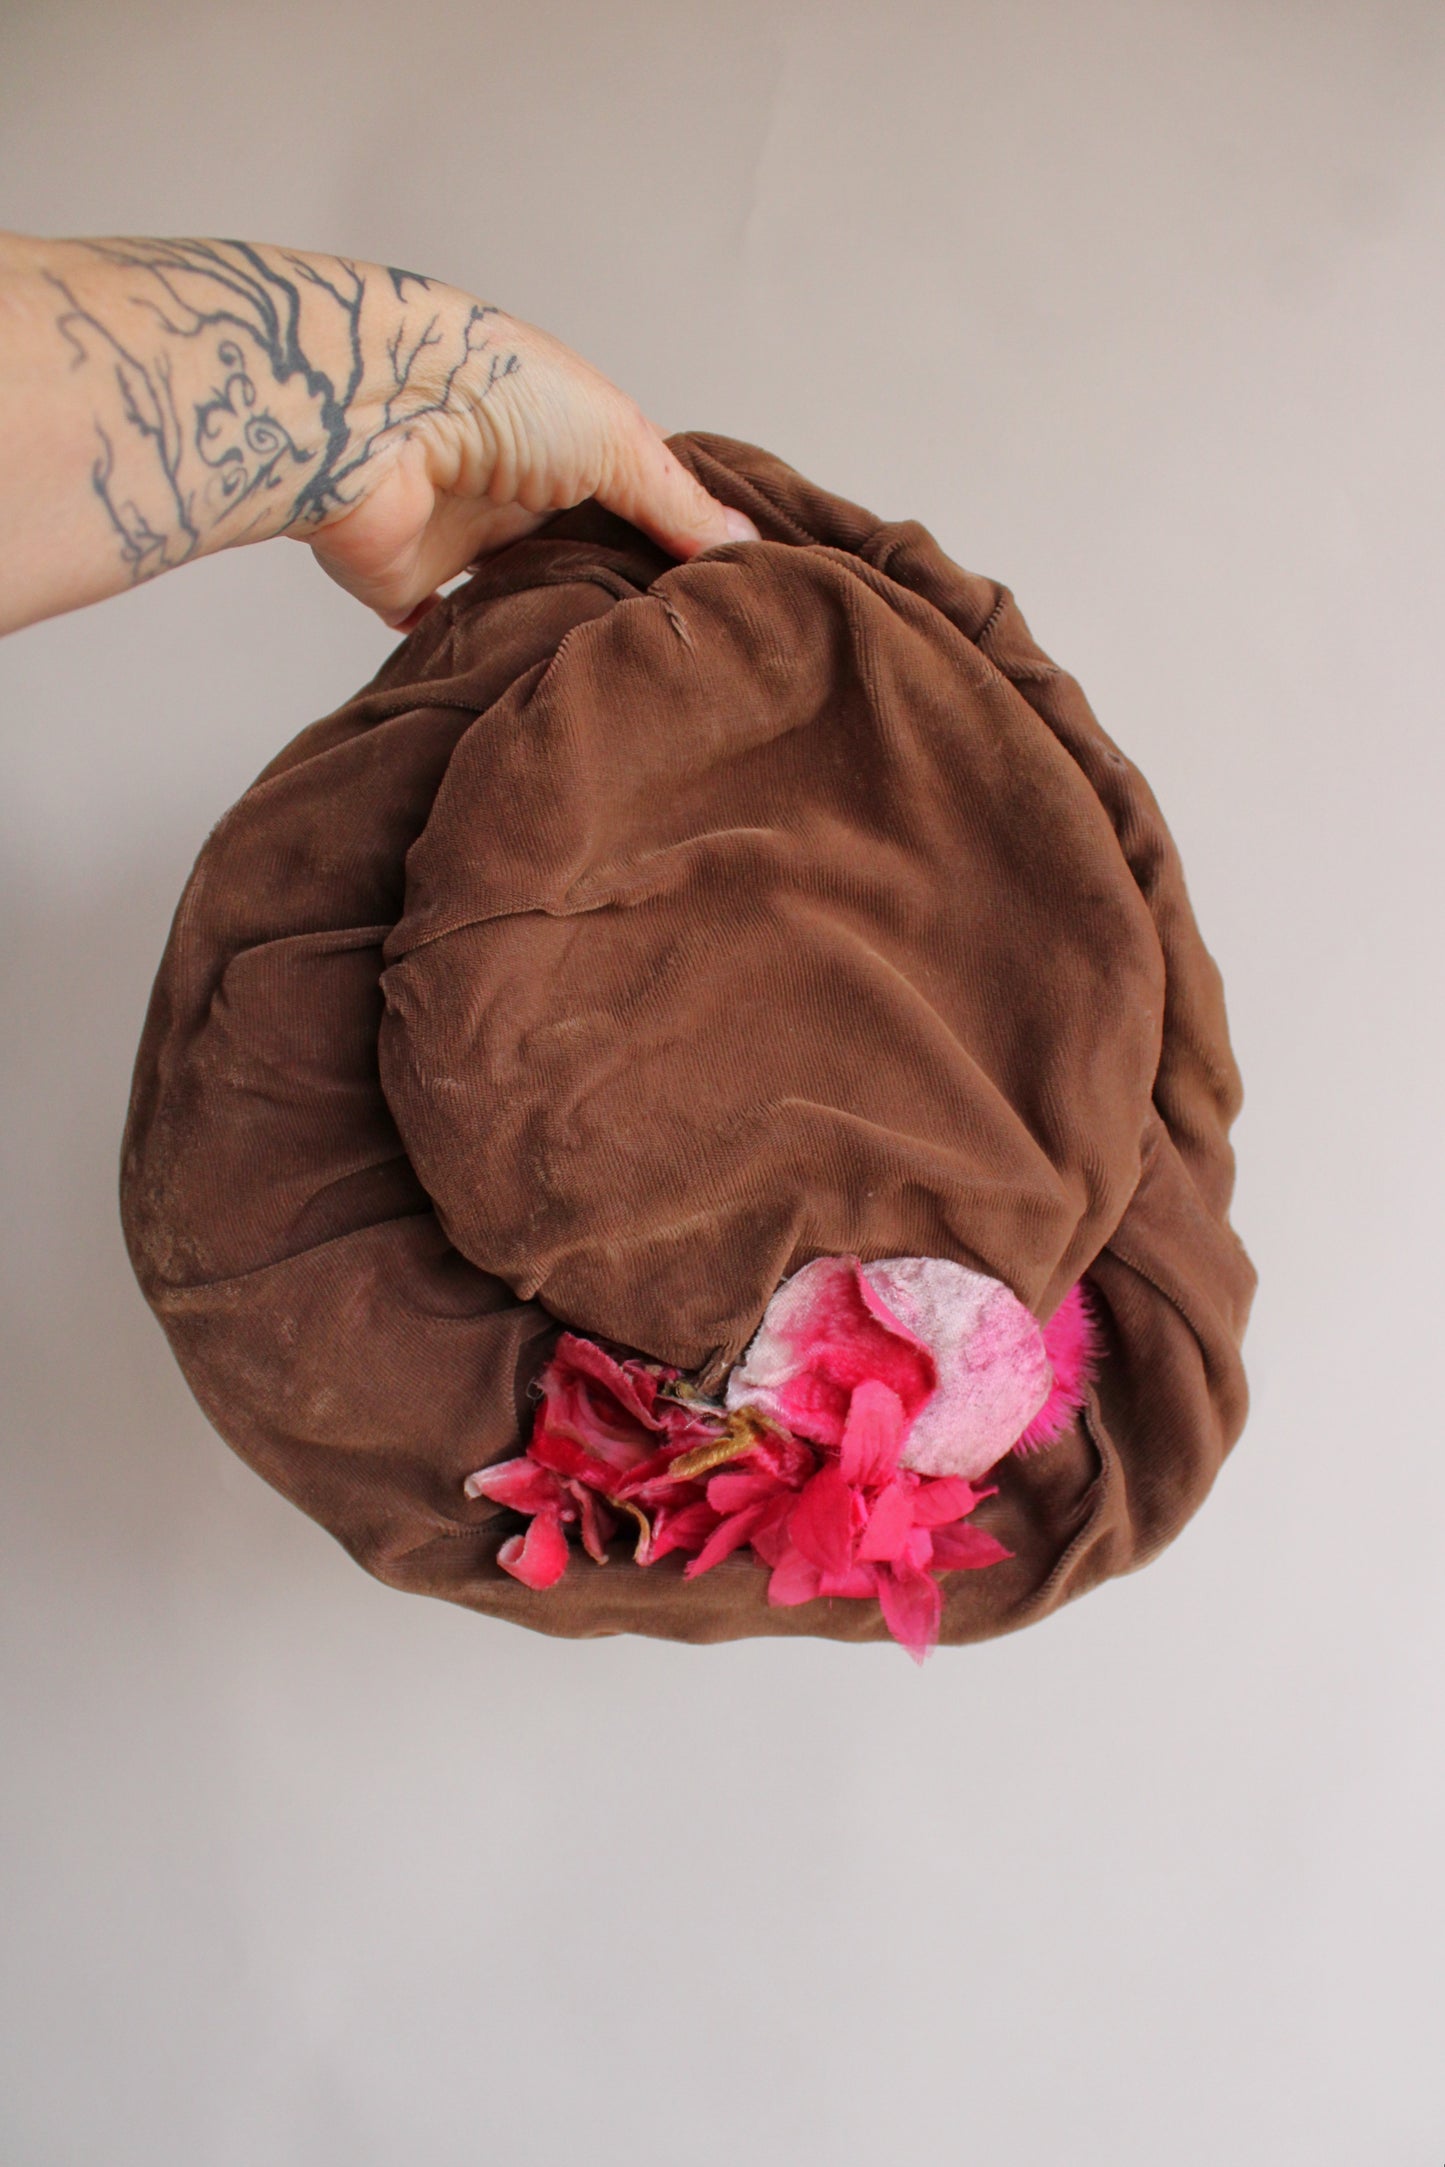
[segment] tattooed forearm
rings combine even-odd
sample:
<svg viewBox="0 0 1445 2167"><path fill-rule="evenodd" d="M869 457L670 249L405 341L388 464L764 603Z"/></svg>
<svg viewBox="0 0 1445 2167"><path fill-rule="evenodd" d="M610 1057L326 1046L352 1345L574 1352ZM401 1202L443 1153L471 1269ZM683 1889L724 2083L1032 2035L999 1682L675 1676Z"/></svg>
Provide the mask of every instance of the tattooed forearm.
<svg viewBox="0 0 1445 2167"><path fill-rule="evenodd" d="M503 312L413 272L226 240L109 240L69 244L42 272L94 434L89 483L132 581L139 581L215 547L283 532L313 532L358 499L364 469L386 442L428 417L474 406L521 365L504 338Z"/></svg>

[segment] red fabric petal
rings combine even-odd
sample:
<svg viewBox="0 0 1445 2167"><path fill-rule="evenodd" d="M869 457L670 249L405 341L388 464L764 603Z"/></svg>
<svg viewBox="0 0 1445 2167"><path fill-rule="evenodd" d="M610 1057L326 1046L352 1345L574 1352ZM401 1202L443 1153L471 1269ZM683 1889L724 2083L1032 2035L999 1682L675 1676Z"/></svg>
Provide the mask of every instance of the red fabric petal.
<svg viewBox="0 0 1445 2167"><path fill-rule="evenodd" d="M595 1342L565 1330L558 1338L551 1360L541 1374L544 1384L579 1387L584 1378L603 1387L604 1394L617 1404L615 1414L627 1415L644 1427L659 1429L664 1426L655 1410L658 1379L637 1363L619 1363Z"/></svg>
<svg viewBox="0 0 1445 2167"><path fill-rule="evenodd" d="M565 1573L570 1553L566 1537L559 1519L552 1514L537 1514L525 1534L512 1536L500 1546L496 1554L498 1565L533 1590L543 1590L552 1586Z"/></svg>
<svg viewBox="0 0 1445 2167"><path fill-rule="evenodd" d="M942 1608L942 1594L938 1583L929 1573L904 1565L892 1565L879 1568L878 1594L885 1621L892 1636L904 1646L915 1660L921 1663L937 1640Z"/></svg>
<svg viewBox="0 0 1445 2167"><path fill-rule="evenodd" d="M682 1411L665 1400L659 1413L657 1395L661 1379L649 1366L635 1360L620 1364L601 1347L577 1334L563 1332L539 1379L543 1397L534 1428L539 1435L545 1434L557 1455L566 1441L595 1461L623 1471L658 1451L660 1436L671 1434ZM575 1460L564 1471L586 1474ZM559 1465L557 1457L550 1457L546 1464Z"/></svg>
<svg viewBox="0 0 1445 2167"><path fill-rule="evenodd" d="M619 1496L641 1496L644 1490L665 1496L678 1489L687 1478L676 1478L669 1473L671 1461L682 1456L682 1449L670 1442L665 1448L642 1459L616 1478L612 1494Z"/></svg>
<svg viewBox="0 0 1445 2167"><path fill-rule="evenodd" d="M815 1472L819 1463L818 1455L814 1448L804 1441L777 1430L769 1430L757 1439L751 1450L748 1463L773 1474L796 1491Z"/></svg>
<svg viewBox="0 0 1445 2167"><path fill-rule="evenodd" d="M934 1529L932 1565L937 1569L969 1569L987 1566L1008 1559L1013 1556L995 1537L981 1528L960 1524Z"/></svg>
<svg viewBox="0 0 1445 2167"><path fill-rule="evenodd" d="M641 1482L623 1481L610 1493L614 1498L631 1500L646 1507L681 1506L705 1500L705 1491L703 1483L693 1480L680 1480L663 1472Z"/></svg>
<svg viewBox="0 0 1445 2167"><path fill-rule="evenodd" d="M704 1499L683 1505L662 1504L653 1522L653 1535L649 1553L649 1564L673 1550L695 1553L701 1548L717 1522L717 1514Z"/></svg>
<svg viewBox="0 0 1445 2167"><path fill-rule="evenodd" d="M524 1454L484 1467L466 1478L463 1485L464 1493L471 1497L484 1497L515 1510L533 1514L561 1504L565 1490L555 1475Z"/></svg>
<svg viewBox="0 0 1445 2167"><path fill-rule="evenodd" d="M793 1545L819 1569L844 1572L855 1560L858 1539L866 1519L865 1502L845 1479L837 1462L827 1462L801 1490L789 1516L788 1529Z"/></svg>
<svg viewBox="0 0 1445 2167"><path fill-rule="evenodd" d="M581 1482L571 1482L568 1487L579 1508L583 1545L589 1556L599 1563L608 1563L607 1543L617 1530L617 1517L603 1504L596 1492Z"/></svg>
<svg viewBox="0 0 1445 2167"><path fill-rule="evenodd" d="M535 1462L567 1478L583 1482L605 1494L615 1492L624 1471L602 1459L580 1445L570 1433L556 1430L542 1415L538 1422L529 1446L529 1454Z"/></svg>

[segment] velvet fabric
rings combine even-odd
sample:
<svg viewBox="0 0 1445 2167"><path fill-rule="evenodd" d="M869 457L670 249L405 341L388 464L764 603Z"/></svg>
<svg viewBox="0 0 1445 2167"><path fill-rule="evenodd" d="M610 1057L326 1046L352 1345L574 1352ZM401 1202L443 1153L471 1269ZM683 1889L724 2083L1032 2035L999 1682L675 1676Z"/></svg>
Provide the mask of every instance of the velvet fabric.
<svg viewBox="0 0 1445 2167"><path fill-rule="evenodd" d="M398 647L367 688L288 744L208 837L178 907L142 1032L122 1153L121 1217L136 1274L202 1407L227 1443L382 1581L566 1636L627 1631L701 1642L766 1633L885 1639L877 1602L841 1599L770 1608L766 1572L742 1555L685 1584L680 1556L640 1569L620 1542L605 1567L580 1555L554 1589L528 1590L494 1562L517 1516L461 1489L467 1474L526 1447L533 1382L563 1326L677 1368L716 1395L782 1280L817 1256L947 1257L1004 1281L1042 1324L1081 1275L1106 1339L1098 1382L1058 1443L1002 1461L978 1518L1014 1555L1004 1564L943 1576L943 1643L1012 1630L1156 1554L1199 1507L1248 1414L1241 1349L1257 1275L1228 1218L1236 1168L1228 1133L1243 1101L1219 972L1196 925L1178 852L1147 781L1032 637L1007 587L958 567L916 521L883 522L749 443L689 432L670 446L716 497L749 513L764 536L681 563L590 502L482 566Z"/></svg>

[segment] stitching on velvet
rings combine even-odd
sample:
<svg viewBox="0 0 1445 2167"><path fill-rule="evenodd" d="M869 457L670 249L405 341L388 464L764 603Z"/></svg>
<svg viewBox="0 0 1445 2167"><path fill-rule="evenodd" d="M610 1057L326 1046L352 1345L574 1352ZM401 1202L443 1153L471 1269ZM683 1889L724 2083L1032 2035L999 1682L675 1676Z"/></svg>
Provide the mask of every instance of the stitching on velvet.
<svg viewBox="0 0 1445 2167"><path fill-rule="evenodd" d="M1203 1331L1183 1299L1160 1281L1156 1274L1111 1240L1107 1247L1108 1253L1152 1286L1175 1310L1200 1345L1202 1355L1206 1353L1210 1337Z"/></svg>
<svg viewBox="0 0 1445 2167"><path fill-rule="evenodd" d="M993 607L980 630L975 636L975 644L981 646L991 638L1006 607L1009 597L1006 589L1001 589Z"/></svg>
<svg viewBox="0 0 1445 2167"><path fill-rule="evenodd" d="M1096 1494L1082 1526L1070 1541L1036 1594L1030 1608L1041 1607L1072 1568L1077 1558L1090 1547L1105 1509L1122 1474L1122 1464L1111 1438L1106 1446L1100 1439L1109 1437L1098 1407L1096 1388L1090 1387L1080 1412L1081 1424L1099 1463L1099 1471L1092 1486Z"/></svg>

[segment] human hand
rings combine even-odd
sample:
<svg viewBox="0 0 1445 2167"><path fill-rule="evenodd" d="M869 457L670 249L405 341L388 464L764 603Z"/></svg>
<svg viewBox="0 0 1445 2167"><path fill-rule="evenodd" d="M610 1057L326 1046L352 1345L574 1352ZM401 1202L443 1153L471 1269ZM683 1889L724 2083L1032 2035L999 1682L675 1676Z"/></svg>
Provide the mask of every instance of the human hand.
<svg viewBox="0 0 1445 2167"><path fill-rule="evenodd" d="M636 403L556 338L439 280L393 267L241 240L129 237L53 241L0 232L0 633L119 592L217 550L285 535L310 544L324 570L395 629L410 630L452 576L591 496L684 559L733 539L759 539L751 521L715 502L678 461Z"/></svg>
<svg viewBox="0 0 1445 2167"><path fill-rule="evenodd" d="M751 519L715 501L668 449L662 433L631 398L562 342L541 329L450 289L432 290L427 304L440 319L432 345L417 350L406 364L407 397L398 403L394 383L380 384L360 412L359 431L370 432L368 456L349 475L350 503L332 511L322 525L290 530L308 543L327 574L397 630L410 631L439 599L437 590L459 572L543 525L553 514L593 497L683 560L728 541L760 538Z"/></svg>

